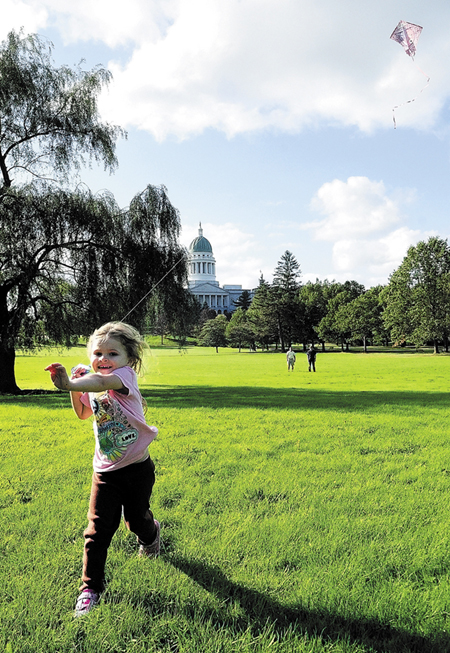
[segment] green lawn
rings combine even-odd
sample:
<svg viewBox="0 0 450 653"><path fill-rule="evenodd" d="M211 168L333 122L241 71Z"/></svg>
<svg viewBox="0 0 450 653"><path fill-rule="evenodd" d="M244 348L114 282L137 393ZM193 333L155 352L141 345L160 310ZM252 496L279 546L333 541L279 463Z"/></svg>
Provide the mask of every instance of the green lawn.
<svg viewBox="0 0 450 653"><path fill-rule="evenodd" d="M0 398L2 444L0 498L3 518L0 541L0 560L3 582L0 618L0 652L55 653L291 652L308 653L444 653L450 650L450 563L449 534L450 445L447 433L450 356L399 353L372 354L331 352L317 355L317 374L307 372L306 355L298 353L295 371L288 374L282 353L254 353L196 348L185 351L157 348L150 351L141 387L148 404L147 420L161 430L150 451L158 469L152 507L162 525L163 555L157 561L138 559L134 537L121 527L111 546L107 564L108 586L100 606L84 619L73 620L73 610L78 591L93 449L92 421L80 422L71 411L68 394L58 393ZM22 388L52 388L43 367L57 359L69 367L86 359L83 347L69 351L17 357L17 381Z"/></svg>

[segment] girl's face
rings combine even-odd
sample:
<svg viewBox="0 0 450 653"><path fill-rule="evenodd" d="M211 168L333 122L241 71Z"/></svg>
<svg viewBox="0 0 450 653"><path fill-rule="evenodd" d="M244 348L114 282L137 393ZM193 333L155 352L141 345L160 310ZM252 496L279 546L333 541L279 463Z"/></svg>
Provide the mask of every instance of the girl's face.
<svg viewBox="0 0 450 653"><path fill-rule="evenodd" d="M108 374L119 368L123 367L129 364L129 359L125 348L121 342L115 338L111 337L100 343L98 340L94 340L90 358L91 365L94 373Z"/></svg>

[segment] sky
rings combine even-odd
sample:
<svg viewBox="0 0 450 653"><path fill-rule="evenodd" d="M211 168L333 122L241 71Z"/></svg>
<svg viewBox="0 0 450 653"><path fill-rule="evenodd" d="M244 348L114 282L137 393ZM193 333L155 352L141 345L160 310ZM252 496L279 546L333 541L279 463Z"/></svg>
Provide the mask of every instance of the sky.
<svg viewBox="0 0 450 653"><path fill-rule="evenodd" d="M201 225L216 258L216 279L222 284L240 284L247 289L255 288L261 275L270 282L276 265L287 249L296 257L301 269L301 282L320 280L354 280L368 287L389 282L389 275L400 265L410 246L434 236L449 238L450 160L450 3L446 0L162 0L128 0L127 4L100 0L2 0L1 41L11 29L40 34L53 42L55 65L80 63L87 70L101 63L114 77L99 102L102 119L125 128L129 138L117 141L118 170L111 176L99 168L81 171L81 180L95 192L108 188L123 208L149 184L166 186L171 203L179 210L182 227L181 242L188 247ZM390 36L400 19L423 26L414 60Z"/></svg>

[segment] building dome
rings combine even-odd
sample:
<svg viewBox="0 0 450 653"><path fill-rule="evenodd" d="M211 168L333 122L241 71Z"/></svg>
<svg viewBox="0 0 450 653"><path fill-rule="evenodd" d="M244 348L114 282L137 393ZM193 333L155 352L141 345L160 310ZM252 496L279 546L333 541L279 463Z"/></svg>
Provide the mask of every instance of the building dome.
<svg viewBox="0 0 450 653"><path fill-rule="evenodd" d="M197 299L202 307L206 306L219 313L224 313L233 312L236 303L242 293L242 285L229 285L221 287L216 279L215 261L211 244L203 235L203 231L200 223L197 237L193 239L189 247L188 268L188 284L189 290Z"/></svg>
<svg viewBox="0 0 450 653"><path fill-rule="evenodd" d="M203 231L200 224L199 234L191 243L189 249L191 253L207 252L212 254L212 247L210 243L203 235Z"/></svg>

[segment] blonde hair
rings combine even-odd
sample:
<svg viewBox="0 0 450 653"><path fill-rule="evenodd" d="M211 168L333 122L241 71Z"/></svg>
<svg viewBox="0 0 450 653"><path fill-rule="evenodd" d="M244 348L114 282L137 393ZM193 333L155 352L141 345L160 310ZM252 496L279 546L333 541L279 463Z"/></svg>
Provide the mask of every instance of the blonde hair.
<svg viewBox="0 0 450 653"><path fill-rule="evenodd" d="M143 369L143 359L144 351L147 346L143 338L135 328L126 323L117 321L118 322L110 322L105 324L96 330L90 337L87 346L88 353L90 357L93 347L94 341L101 343L105 342L109 338L114 338L120 341L126 351L129 361L129 366L133 368L138 375Z"/></svg>

